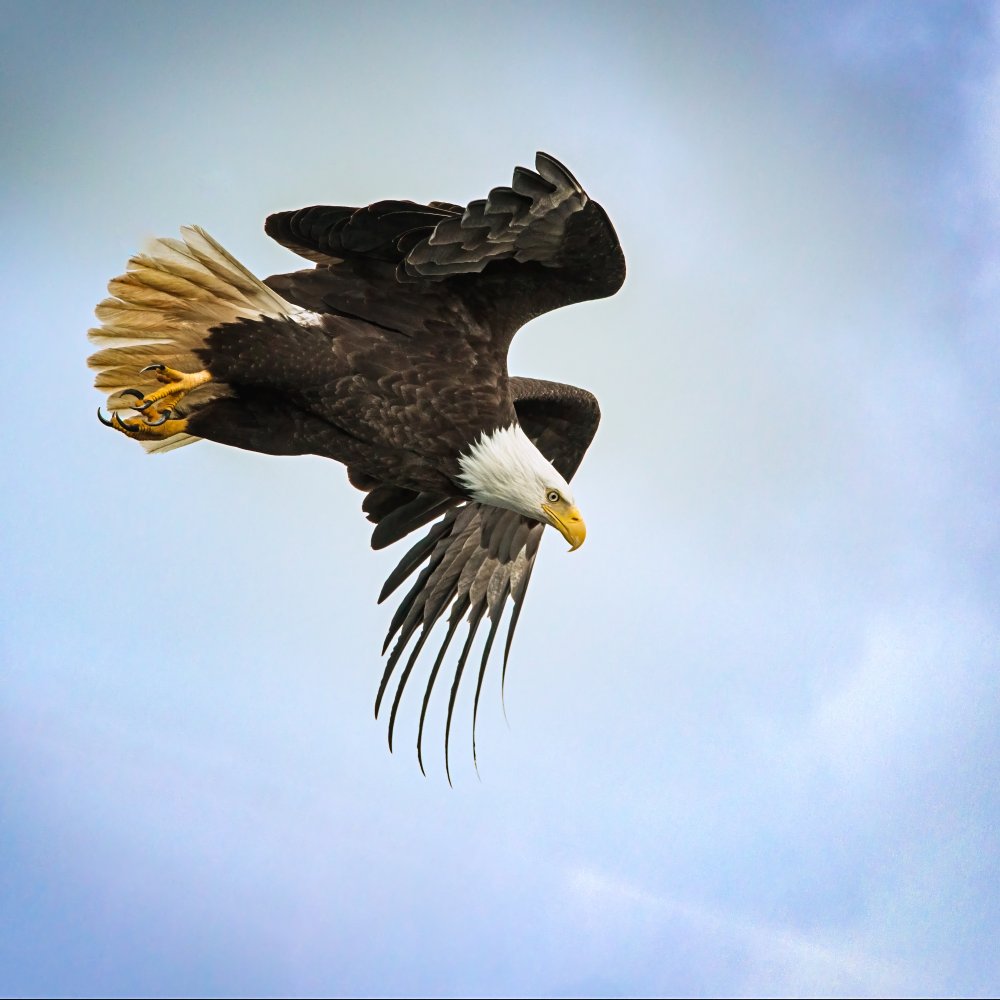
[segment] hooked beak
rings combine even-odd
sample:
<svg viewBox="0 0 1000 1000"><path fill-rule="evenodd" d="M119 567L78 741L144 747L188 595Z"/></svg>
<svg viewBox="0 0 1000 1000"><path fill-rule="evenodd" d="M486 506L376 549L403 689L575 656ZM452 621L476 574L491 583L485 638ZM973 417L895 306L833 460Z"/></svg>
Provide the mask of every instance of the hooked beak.
<svg viewBox="0 0 1000 1000"><path fill-rule="evenodd" d="M576 506L564 508L557 512L554 508L546 504L542 504L542 509L547 516L550 524L557 529L570 544L570 551L574 551L582 545L586 537L586 526Z"/></svg>

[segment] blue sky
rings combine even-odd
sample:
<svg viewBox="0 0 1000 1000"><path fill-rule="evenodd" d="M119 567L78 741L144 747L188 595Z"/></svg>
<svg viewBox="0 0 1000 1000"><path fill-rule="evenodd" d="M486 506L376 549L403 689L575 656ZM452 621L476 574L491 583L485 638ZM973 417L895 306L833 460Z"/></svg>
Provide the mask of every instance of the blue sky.
<svg viewBox="0 0 1000 1000"><path fill-rule="evenodd" d="M7 995L984 995L1000 989L998 863L998 436L996 315L1000 297L1000 11L987 4L333 5L12 5L3 6L4 423L0 600L0 993ZM154 459L97 424L84 335L107 282L146 239L197 222L260 275L300 266L260 229L268 212L316 203L363 204L386 196L467 201L502 183L540 148L563 160L616 222L630 272L620 295L535 320L513 343L511 371L586 385L600 397L605 420L574 486L590 535L578 554L545 540L508 671L505 724L495 670L480 707L478 780L466 746L471 689L458 707L449 790L433 734L443 727L445 698L430 709L426 780L415 766L417 689L405 702L394 756L371 713L389 611L374 600L398 552L371 553L359 498L339 467L315 458L275 459L204 444Z"/></svg>

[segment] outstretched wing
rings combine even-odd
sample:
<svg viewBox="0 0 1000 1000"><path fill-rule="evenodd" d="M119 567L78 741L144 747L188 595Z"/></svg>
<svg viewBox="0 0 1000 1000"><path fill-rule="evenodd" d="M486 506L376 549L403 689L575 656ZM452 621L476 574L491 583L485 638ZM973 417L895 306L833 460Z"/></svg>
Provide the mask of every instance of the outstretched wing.
<svg viewBox="0 0 1000 1000"><path fill-rule="evenodd" d="M446 616L447 630L428 676L420 714L417 742L418 760L423 771L422 750L423 727L432 690L452 640L464 617L469 626L455 666L448 705L445 733L445 762L450 782L448 751L453 711L462 676L478 630L485 618L490 624L480 661L473 710L473 754L475 759L475 724L485 671L508 600L513 606L504 646L503 676L544 526L515 513L469 501L450 509L404 556L386 582L379 599L380 603L417 572L416 579L394 613L382 652L396 639L383 675L374 710L377 717L392 675L412 643L393 698L388 729L390 750L397 713L406 684L435 624ZM597 400L590 392L567 385L524 378L511 378L510 387L521 426L567 481L571 480L596 431L600 416Z"/></svg>
<svg viewBox="0 0 1000 1000"><path fill-rule="evenodd" d="M360 208L337 206L313 206L297 210L272 214L265 222L265 232L285 247L320 265L331 265L368 259L398 264L404 257L398 243L410 234L428 235L442 221L459 215L463 209L438 203L424 205L402 200L385 200Z"/></svg>
<svg viewBox="0 0 1000 1000"><path fill-rule="evenodd" d="M410 284L445 286L424 302L435 302L442 294L467 305L493 329L494 338L506 345L519 327L532 318L560 306L611 295L623 285L626 267L618 238L603 208L589 197L571 173L552 156L538 152L535 171L516 167L510 187L495 187L486 198L472 201L464 208L445 202L382 201L360 209L319 206L269 216L264 230L281 244L318 264L323 271L323 295L301 278L296 282L310 299L307 307L315 309L317 297L324 299L328 308L377 322L386 296L407 298L410 308L418 306L404 290ZM267 281L281 283L281 292L297 303L294 276L278 276Z"/></svg>
<svg viewBox="0 0 1000 1000"><path fill-rule="evenodd" d="M480 273L491 263L508 261L539 264L552 269L573 269L607 287L606 295L618 290L624 277L624 260L615 233L602 209L591 200L571 172L552 156L541 152L536 155L536 171L516 167L510 187L495 187L486 198L470 202L460 215L453 214L435 224L433 231L418 241L411 235L403 266L407 275L441 279L459 274Z"/></svg>

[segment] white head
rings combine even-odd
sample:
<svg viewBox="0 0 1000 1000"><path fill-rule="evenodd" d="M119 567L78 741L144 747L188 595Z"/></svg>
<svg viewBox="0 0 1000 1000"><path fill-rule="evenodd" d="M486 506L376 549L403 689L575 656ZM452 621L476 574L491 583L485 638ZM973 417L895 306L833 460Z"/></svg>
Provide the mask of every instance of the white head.
<svg viewBox="0 0 1000 1000"><path fill-rule="evenodd" d="M514 511L557 528L575 550L584 542L586 530L567 482L530 440L517 423L489 434L483 433L459 459L461 470L459 480L475 500Z"/></svg>

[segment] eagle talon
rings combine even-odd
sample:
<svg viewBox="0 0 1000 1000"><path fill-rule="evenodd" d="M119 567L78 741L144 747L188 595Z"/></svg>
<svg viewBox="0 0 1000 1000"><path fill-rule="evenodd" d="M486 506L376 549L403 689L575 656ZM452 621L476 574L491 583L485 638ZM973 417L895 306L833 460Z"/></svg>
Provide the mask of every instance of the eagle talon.
<svg viewBox="0 0 1000 1000"><path fill-rule="evenodd" d="M132 423L122 418L116 410L109 420L98 407L98 417L101 423L114 429L132 439L142 441L161 441L187 432L187 419L173 417L171 409L167 411L154 422L141 421L137 423Z"/></svg>
<svg viewBox="0 0 1000 1000"><path fill-rule="evenodd" d="M159 417L164 408L168 412L175 410L177 405L190 392L212 381L211 373L206 370L190 373L173 369L159 363L146 366L140 370L140 374L151 371L156 373L156 380L162 384L159 388L144 394L135 389L126 390L122 395L134 395L139 401L131 408L141 414L149 413L154 419Z"/></svg>
<svg viewBox="0 0 1000 1000"><path fill-rule="evenodd" d="M175 415L179 403L192 391L212 382L211 373L207 370L190 373L173 369L161 363L154 363L141 369L139 373L155 372L157 381L163 383L161 387L146 393L137 388L122 389L115 398L120 401L127 397L135 401L128 404L119 401L118 406L136 415L130 423L114 412L109 420L99 410L98 415L102 423L115 429L133 439L144 441L164 440L177 434L186 433L187 419Z"/></svg>

